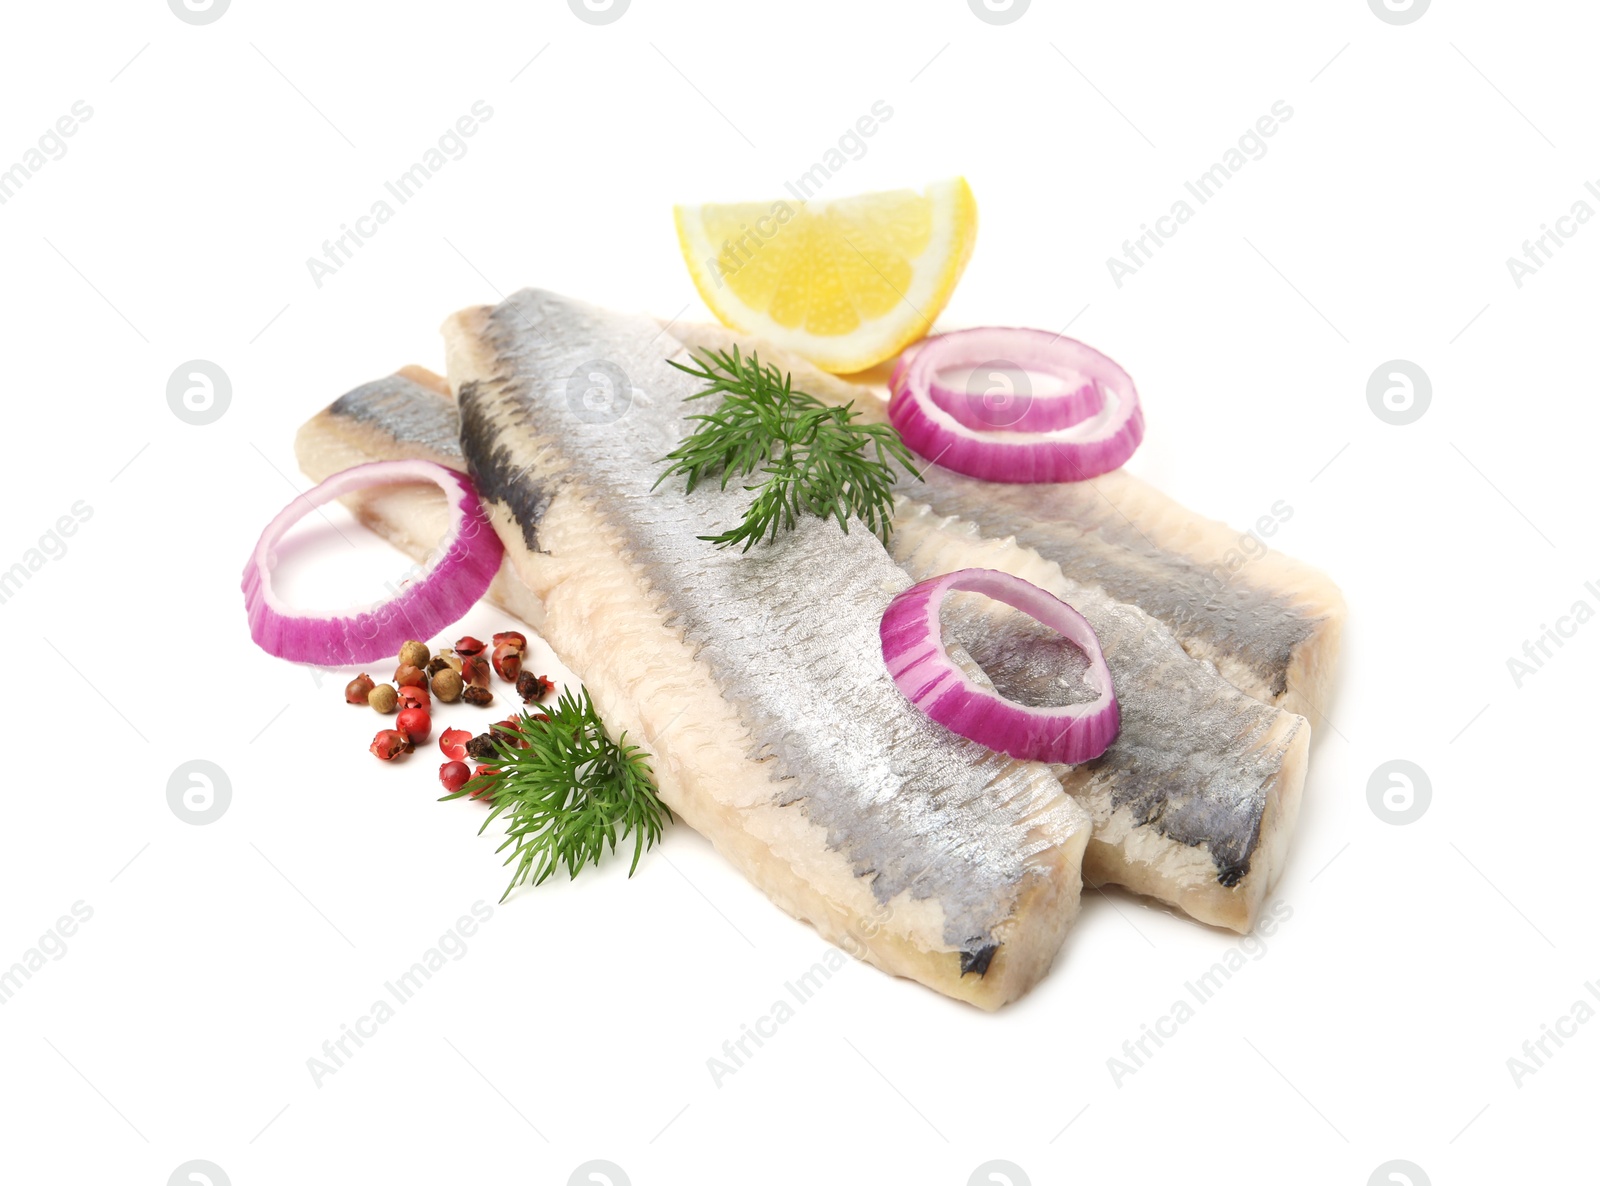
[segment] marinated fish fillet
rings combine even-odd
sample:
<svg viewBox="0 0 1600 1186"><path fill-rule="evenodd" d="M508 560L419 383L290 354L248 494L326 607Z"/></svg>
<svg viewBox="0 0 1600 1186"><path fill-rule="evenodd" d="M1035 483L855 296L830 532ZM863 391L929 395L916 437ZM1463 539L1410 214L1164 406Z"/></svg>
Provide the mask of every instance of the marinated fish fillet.
<svg viewBox="0 0 1600 1186"><path fill-rule="evenodd" d="M917 581L969 566L1003 570L1048 591L1080 611L1096 632L1117 692L1122 721L1118 737L1101 757L1074 767L1056 767L1065 789L1090 812L1096 826L1084 860L1084 878L1091 885L1115 884L1169 903L1202 921L1247 933L1283 868L1303 789L1311 733L1305 719L1248 697L1184 651L1171 632L1140 609L1118 602L1097 587L1067 579L1057 565L1011 539L986 539L975 524L938 515L904 497L898 501L890 547L895 558ZM942 621L947 639L962 643L1003 694L1024 704L1062 704L1093 697L1081 678L1088 660L1054 632L990 599L966 593L951 598Z"/></svg>
<svg viewBox="0 0 1600 1186"><path fill-rule="evenodd" d="M353 389L301 428L295 441L297 460L303 472L318 482L344 469L373 460L423 459L458 470L466 469L459 445L460 420L444 379L420 367L405 367L395 374ZM431 485L369 487L341 498L358 520L423 565L449 530L451 515L444 492ZM485 596L536 629L542 625L543 606L522 582L508 556Z"/></svg>
<svg viewBox="0 0 1600 1186"><path fill-rule="evenodd" d="M895 556L917 579L964 566L1001 568L1050 590L1085 613L1101 638L1122 704L1123 732L1102 759L1057 773L1096 820L1084 870L1091 882L1120 884L1170 903L1203 921L1246 932L1283 863L1303 784L1309 732L1303 719L1243 696L1207 665L1189 658L1165 626L1097 589L1066 580L1058 566L1011 542L984 540L974 526L936 517L918 504L901 499L892 544ZM463 457L449 442L455 411L432 390L395 378L356 389L303 428L298 445L302 467L316 479L358 461L415 455L460 467ZM1062 697L1091 695L1076 683L1086 663L1080 651L1029 619L1007 620L997 603L964 594L950 600L946 639L970 652L1005 695L1029 703L1063 703ZM416 554L443 526L443 499L433 492L417 493L439 507L424 524L417 506L406 502L363 516L374 528ZM551 639L553 647L580 672L584 671ZM676 349L663 338L657 352Z"/></svg>
<svg viewBox="0 0 1600 1186"><path fill-rule="evenodd" d="M1259 700L1320 720L1334 677L1345 610L1342 594L1324 574L1270 549L1257 537L1195 514L1122 469L1081 483L1004 485L973 479L933 466L920 482L903 482L901 492L941 515L961 516L992 538L1014 537L1081 583L1098 585L1115 599L1136 605L1167 626L1192 656L1212 662L1234 686ZM804 361L717 325L672 325L672 334L689 347L725 349L736 343L792 374L798 387L832 403L853 400L868 418L887 421L886 404L874 390L820 371Z"/></svg>
<svg viewBox="0 0 1600 1186"><path fill-rule="evenodd" d="M740 518L750 496L740 489L653 487L665 456L686 431L684 400L696 384L665 361L681 350L650 321L607 314L549 294L523 292L499 307L458 315L447 327L465 459L520 579L539 601L542 636L586 685L604 719L650 752L663 799L776 902L847 950L887 970L989 1009L1016 998L1046 973L1077 911L1089 821L1046 765L1012 761L936 726L900 696L881 659L877 624L888 601L912 582L868 531L815 520L750 553L716 549L699 539ZM311 474L404 450L448 461L443 400L399 375L350 393L303 429L297 442L302 464ZM581 387L595 358L618 364L631 381L632 405L622 417L601 424L567 388L574 373ZM422 503L367 502L368 520L417 542L427 530L410 519Z"/></svg>

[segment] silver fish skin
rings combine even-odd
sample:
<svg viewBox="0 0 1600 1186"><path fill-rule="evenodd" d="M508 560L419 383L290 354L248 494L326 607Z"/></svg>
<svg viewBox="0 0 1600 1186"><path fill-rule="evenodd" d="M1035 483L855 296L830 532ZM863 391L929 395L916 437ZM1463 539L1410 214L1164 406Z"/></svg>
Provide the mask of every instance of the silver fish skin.
<svg viewBox="0 0 1600 1186"><path fill-rule="evenodd" d="M685 493L680 482L658 483L665 457L691 428L684 400L700 386L666 361L688 355L651 320L610 314L552 294L524 290L493 309L469 310L445 323L450 378L460 409L462 453L520 577L542 603L544 639L585 682L604 718L653 754L663 798L778 903L868 962L989 1009L1014 999L1046 973L1076 912L1089 822L1045 765L1013 761L936 726L900 695L883 663L877 625L889 600L912 582L866 529L813 519L748 552L715 548L702 539L739 521L751 497L738 483ZM590 389L609 380L614 403L593 404Z"/></svg>
<svg viewBox="0 0 1600 1186"><path fill-rule="evenodd" d="M1168 627L1190 655L1212 663L1234 685L1251 696L1313 720L1321 720L1334 683L1346 605L1337 587L1322 572L1267 547L1260 535L1275 534L1294 512L1285 502L1246 533L1192 512L1123 469L1078 483L1009 485L970 478L935 466L927 466L921 481L903 481L899 492L938 513L974 522L989 538L1013 536L1081 583L1098 585L1117 600L1137 606ZM726 349L737 343L792 374L797 386L830 403L853 402L865 419L887 423L887 404L875 388L830 375L769 345L718 325L676 324L673 333L693 348Z"/></svg>
<svg viewBox="0 0 1600 1186"><path fill-rule="evenodd" d="M1085 612L1101 639L1122 704L1123 732L1102 759L1056 772L1096 822L1084 872L1094 884L1118 884L1169 903L1203 921L1246 932L1284 863L1304 779L1309 732L1301 718L1259 703L1227 685L1209 665L1187 657L1165 626L1133 607L1064 577L1059 567L1010 541L984 539L973 524L937 516L910 500L900 499L891 545L895 557L916 579L971 565L1003 569L1048 589ZM439 397L443 382L424 376L421 386L396 377L356 389L306 425L298 443L303 466L314 479L367 459L418 456L460 467L465 459L447 439L457 427L456 409ZM953 596L944 615L945 636L956 654L964 647L1006 696L1026 703L1057 704L1091 697L1079 678L1087 665L1082 653L1053 632L976 594ZM418 541L438 538L444 523L443 499L423 486L376 492L386 505L363 508L365 521L416 554ZM508 583L528 597L518 578Z"/></svg>
<svg viewBox="0 0 1600 1186"><path fill-rule="evenodd" d="M1016 485L982 482L932 466L900 484L890 551L916 579L970 565L1002 569L1047 589L1083 612L1101 639L1123 709L1122 733L1102 758L1062 773L1064 785L1093 815L1097 828L1084 862L1090 884L1117 884L1176 906L1199 920L1247 933L1287 859L1307 769L1310 733L1305 713L1317 714L1334 669L1345 609L1339 591L1320 573L1253 542L1246 556L1240 533L1194 514L1121 469L1083 484ZM1065 692L1084 662L1046 632L995 617L992 602L979 627L947 622L1006 693L1025 702L1048 703ZM686 323L673 331L694 348L753 352L792 376L796 386L832 404L851 403L868 421L887 421L886 406L874 389L824 372L766 343L718 326Z"/></svg>
<svg viewBox="0 0 1600 1186"><path fill-rule="evenodd" d="M1025 486L988 483L929 466L922 483L901 485L901 491L939 514L961 516L992 537L1010 537L1058 564L1078 582L1095 585L1119 600L1136 605L1169 628L1192 656L1211 662L1242 692L1302 716L1319 717L1331 686L1345 611L1343 599L1324 576L1268 551L1258 538L1197 518L1122 470L1080 483ZM1205 541L1221 527L1223 542Z"/></svg>
<svg viewBox="0 0 1600 1186"><path fill-rule="evenodd" d="M318 483L351 466L379 460L427 460L459 471L467 469L459 445L460 419L444 378L418 367L405 367L394 374L356 387L305 423L296 434L295 453L302 472ZM437 543L445 538L452 517L443 492L429 484L368 487L340 499L360 522L395 545L422 566L434 557ZM522 581L508 558L485 594L488 599L537 629L543 622L543 606Z"/></svg>
<svg viewBox="0 0 1600 1186"><path fill-rule="evenodd" d="M1077 608L1094 629L1113 679L1121 715L1120 734L1102 756L1081 765L1056 767L1064 787L1093 817L1096 831L1085 855L1084 878L1091 885L1115 884L1175 906L1200 921L1248 933L1284 867L1304 785L1311 733L1306 719L1247 696L1220 677L1215 668L1188 655L1165 625L1095 586L1069 579L1059 566L1011 538L988 538L974 522L939 515L904 496L897 503L890 551L915 580L968 566L1011 572ZM1093 695L1080 680L1088 661L1052 631L993 601L968 594L950 598L942 619L946 637L965 646L1003 695L1025 704L1057 704L1081 701Z"/></svg>

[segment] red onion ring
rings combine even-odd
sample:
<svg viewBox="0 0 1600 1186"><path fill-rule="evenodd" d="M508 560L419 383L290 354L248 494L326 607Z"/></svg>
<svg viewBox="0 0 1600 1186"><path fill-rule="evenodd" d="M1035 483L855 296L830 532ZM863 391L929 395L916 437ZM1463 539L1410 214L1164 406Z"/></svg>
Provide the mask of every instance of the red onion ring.
<svg viewBox="0 0 1600 1186"><path fill-rule="evenodd" d="M1043 589L1010 574L990 569L966 569L921 582L893 598L880 621L880 638L885 662L899 690L931 719L963 737L1018 759L1075 765L1102 755L1120 729L1120 714L1110 674L1096 635L1081 614ZM1080 647L1091 663L1085 679L1100 696L1086 703L1054 707L1031 707L1006 699L991 687L976 685L951 659L943 643L939 610L945 597L955 591L975 591L1020 610Z"/></svg>
<svg viewBox="0 0 1600 1186"><path fill-rule="evenodd" d="M1058 346L1059 336L1032 329L990 329L965 333L982 333L997 355L970 368L973 376L988 376L1010 369L1049 375L1063 382L1062 391L1036 394L1024 376L1020 391L1007 380L1010 390L999 392L974 390L971 378L964 391L945 384L937 372L930 376L928 386L933 402L961 423L978 431L1046 432L1073 426L1101 412L1106 399L1095 381L1084 376ZM894 373L896 380L914 353L916 347L904 354Z"/></svg>
<svg viewBox="0 0 1600 1186"><path fill-rule="evenodd" d="M271 655L298 662L332 666L363 664L394 657L405 640L428 640L461 619L487 590L499 569L504 547L490 524L468 476L432 462L413 460L361 464L335 474L281 511L265 528L245 569L242 584L253 640ZM373 486L415 482L434 483L445 492L451 511L450 528L425 571L392 599L352 616L318 617L290 609L277 599L269 577L277 562L276 545L305 514L345 494Z"/></svg>
<svg viewBox="0 0 1600 1186"><path fill-rule="evenodd" d="M982 391L962 390L950 387L936 377L931 381L929 391L933 402L962 424L979 431L1047 432L1072 426L1100 413L1104 406L1104 394L1092 381L1072 390L1041 394L1015 388L998 393ZM1005 368L1009 360L994 360L974 368L973 373L994 373Z"/></svg>
<svg viewBox="0 0 1600 1186"><path fill-rule="evenodd" d="M946 469L987 480L1014 483L1068 482L1094 477L1123 465L1143 438L1143 417L1135 387L1126 372L1113 361L1079 341L1029 329L987 328L952 332L925 340L916 350L903 356L891 379L890 420L910 449ZM1066 394L1032 397L1027 406L1005 412L1016 417L1008 426L985 421L968 397L940 386L939 373L953 368L1000 365L1038 371L1067 379Z"/></svg>

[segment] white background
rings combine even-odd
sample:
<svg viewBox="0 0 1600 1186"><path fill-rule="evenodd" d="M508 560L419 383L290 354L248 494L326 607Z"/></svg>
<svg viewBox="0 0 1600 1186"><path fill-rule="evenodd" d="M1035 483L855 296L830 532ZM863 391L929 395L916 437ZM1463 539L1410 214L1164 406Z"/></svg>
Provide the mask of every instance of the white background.
<svg viewBox="0 0 1600 1186"><path fill-rule="evenodd" d="M1406 1158L1435 1183L1572 1180L1593 1119L1600 1024L1586 1025L1518 1087L1506 1063L1600 979L1592 915L1594 661L1600 626L1586 626L1518 689L1505 662L1600 580L1592 539L1594 275L1600 228L1591 222L1518 289L1504 262L1600 180L1593 130L1592 5L1439 2L1413 25L1385 24L1364 3L1047 4L1000 28L979 21L962 0L776 5L638 0L615 25L590 27L557 0L421 4L240 1L203 28L142 2L9 6L0 92L0 169L22 156L80 98L94 115L0 210L0 320L7 328L5 568L81 499L93 516L1 611L13 756L0 847L0 965L10 965L80 899L94 916L0 1011L4 1179L162 1184L181 1162L210 1159L235 1183L466 1180L564 1184L580 1162L608 1158L634 1183L965 1182L981 1162L1005 1158L1033 1181L1364 1182L1382 1162ZM982 210L977 250L944 323L1066 326L1128 367L1145 398L1149 435L1131 468L1200 511L1245 526L1282 498L1295 512L1275 543L1333 574L1351 603L1341 683L1317 731L1304 809L1279 898L1294 913L1251 962L1136 1074L1115 1084L1106 1062L1238 941L1119 895L1092 895L1052 974L1023 1002L988 1016L853 963L720 1088L705 1063L823 953L821 940L777 910L681 825L629 881L618 863L514 897L380 1034L318 1088L306 1064L477 900L496 901L504 878L471 805L435 803L431 757L383 769L364 752L374 718L340 703L339 683L267 658L248 642L237 579L261 525L303 486L290 450L295 426L342 391L408 362L441 365L435 327L447 312L532 284L666 317L705 317L676 251L672 202L776 197L879 98L895 115L829 187L837 195L966 174ZM340 273L315 286L305 264L480 98L494 118ZM1295 113L1254 160L1119 289L1105 263L1281 98ZM370 590L404 564L348 522L358 548L324 537L315 573L331 592ZM1368 375L1394 357L1426 370L1434 400L1416 424L1386 425L1366 405ZM168 375L194 357L225 368L233 402L213 425L184 424L166 406ZM195 757L225 769L234 798L217 823L191 827L167 808L168 775ZM1367 778L1392 757L1424 767L1434 799L1417 823L1394 827L1368 809ZM504 619L482 608L465 625L488 632Z"/></svg>

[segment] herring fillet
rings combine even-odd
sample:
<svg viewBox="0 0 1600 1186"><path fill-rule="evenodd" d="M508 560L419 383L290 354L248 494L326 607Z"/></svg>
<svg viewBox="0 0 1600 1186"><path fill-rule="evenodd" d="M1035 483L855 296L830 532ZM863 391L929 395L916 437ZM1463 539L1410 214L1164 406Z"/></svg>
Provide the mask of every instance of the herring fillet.
<svg viewBox="0 0 1600 1186"><path fill-rule="evenodd" d="M917 581L964 567L993 568L1020 577L1074 606L1094 628L1117 691L1122 723L1117 737L1101 757L1079 765L1056 767L1064 788L1091 813L1095 829L1084 859L1084 880L1091 885L1115 884L1171 904L1201 921L1248 933L1285 864L1305 779L1311 733L1305 719L1252 698L1226 682L1210 665L1191 658L1167 629L1140 609L1065 576L1058 565L1012 539L987 539L973 522L947 517L902 496L897 504L890 550ZM1079 698L1077 685L1088 662L1051 632L992 601L967 594L943 619L947 637L964 645L1004 695L1026 703L1059 703Z"/></svg>
<svg viewBox="0 0 1600 1186"><path fill-rule="evenodd" d="M1085 874L1092 883L1117 883L1168 902L1201 920L1246 932L1282 867L1303 784L1309 731L1301 718L1254 701L1227 684L1208 665L1188 658L1167 629L1137 609L1065 578L1058 566L1011 542L982 539L975 527L901 500L891 543L897 559L917 578L972 565L1002 568L1048 589L1084 611L1103 641L1123 705L1123 733L1103 758L1076 768L1060 768L1068 789L1093 814L1096 830L1085 860ZM448 447L455 410L430 390L393 378L356 389L305 426L299 447L303 469L318 479L348 464L377 457L420 455L459 467L460 453ZM946 623L948 637L972 652L1007 695L1045 703L1083 668L1082 655L1046 631L1033 632L971 615ZM417 507L404 507L387 523L381 515L362 517L402 545L441 528L416 526Z"/></svg>
<svg viewBox="0 0 1600 1186"><path fill-rule="evenodd" d="M663 460L690 428L684 399L699 386L665 361L677 345L649 320L609 314L551 294L524 291L492 310L473 310L446 323L452 386L458 395L463 455L522 578L545 605L544 638L585 681L608 721L635 734L653 753L667 800L776 901L876 964L975 1003L998 1006L1043 976L1076 912L1087 821L1039 764L1013 762L936 727L900 696L882 663L876 631L883 607L910 582L869 532L813 519L757 551L718 550L701 539L743 516L751 496L741 488L657 486ZM620 415L596 414L583 401L598 359L625 375L628 404Z"/></svg>
<svg viewBox="0 0 1600 1186"><path fill-rule="evenodd" d="M939 513L972 521L987 537L1013 536L1083 584L1095 584L1120 601L1136 605L1167 626L1191 655L1213 663L1232 684L1253 697L1308 718L1321 719L1332 686L1346 609L1338 588L1320 571L1265 547L1258 538L1197 515L1122 469L1079 483L1009 485L981 481L930 465L919 482L902 482L900 492ZM736 344L793 375L796 387L834 404L852 400L866 418L887 423L886 404L873 389L823 372L800 359L716 324L674 324L673 334L690 347L725 349Z"/></svg>
<svg viewBox="0 0 1600 1186"><path fill-rule="evenodd" d="M294 445L301 470L318 482L348 467L376 460L422 459L457 470L466 469L459 447L459 419L444 379L419 367L405 367L394 374L356 387L300 428ZM432 485L370 486L341 498L358 520L423 565L432 557L437 544L448 533L451 517L444 493ZM484 596L538 630L543 620L543 607L523 583L508 557Z"/></svg>
<svg viewBox="0 0 1600 1186"><path fill-rule="evenodd" d="M626 733L652 755L663 799L779 904L861 959L982 1007L995 1008L1020 995L1047 971L1077 911L1088 819L1043 764L1015 762L935 726L900 696L882 663L876 625L889 598L912 583L869 532L814 519L760 550L718 550L697 538L742 515L747 493L654 484L663 458L685 431L683 399L696 385L664 362L678 347L650 320L609 315L552 295L523 291L499 307L458 314L447 327L465 459L522 583L537 600L541 635L586 685L611 729ZM379 439L416 435L423 421L394 405L396 390L443 402L410 379L398 378L354 391L304 428L296 445L307 472L376 455ZM568 380L597 358L618 363L630 379L633 405L612 423L597 423L568 392ZM405 515L423 504L391 504Z"/></svg>

